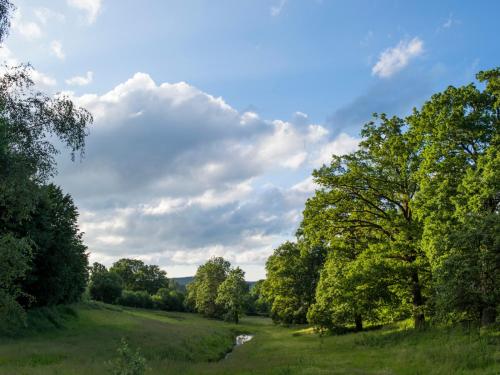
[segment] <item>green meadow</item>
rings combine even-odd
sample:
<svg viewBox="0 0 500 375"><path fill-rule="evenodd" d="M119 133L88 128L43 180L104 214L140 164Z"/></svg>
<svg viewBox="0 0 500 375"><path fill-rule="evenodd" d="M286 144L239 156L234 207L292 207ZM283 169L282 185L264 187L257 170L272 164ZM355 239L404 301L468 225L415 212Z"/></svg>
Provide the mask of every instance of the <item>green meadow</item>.
<svg viewBox="0 0 500 375"><path fill-rule="evenodd" d="M421 332L414 331L405 322L377 330L350 334L320 336L305 326L286 327L275 325L267 318L255 317L244 317L239 325L203 318L195 314L124 308L104 304L88 303L61 308L35 311L30 314L30 329L15 339L2 338L0 342L0 375L34 374L110 374L112 370L110 362L116 357L120 339L125 338L134 350L138 349L147 360L148 374L385 374L498 374L500 370L499 330L457 329L431 329ZM238 347L226 358L226 353L231 350L236 335L242 333L254 334L253 340Z"/></svg>

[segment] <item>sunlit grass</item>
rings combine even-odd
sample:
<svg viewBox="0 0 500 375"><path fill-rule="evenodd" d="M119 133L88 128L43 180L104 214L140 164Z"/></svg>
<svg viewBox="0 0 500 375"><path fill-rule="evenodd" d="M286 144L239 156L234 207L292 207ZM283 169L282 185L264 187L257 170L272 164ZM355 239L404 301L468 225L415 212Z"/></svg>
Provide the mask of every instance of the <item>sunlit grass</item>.
<svg viewBox="0 0 500 375"><path fill-rule="evenodd" d="M53 313L51 319L57 323L49 330L47 321L18 339L1 339L0 344L0 374L106 374L110 371L105 363L114 358L121 338L125 337L133 349L138 348L147 361L148 373L155 374L384 374L498 374L500 370L499 359L499 338L497 329L479 335L459 329L431 329L418 333L403 324L372 331L334 336L318 336L311 328L303 326L282 327L273 325L268 318L245 317L240 325L205 319L197 315L122 308L100 304L75 306L76 316L68 311L62 315ZM234 336L239 333L250 333L255 335L253 340L235 349L228 359L219 360L232 348ZM36 321L43 321L41 311Z"/></svg>

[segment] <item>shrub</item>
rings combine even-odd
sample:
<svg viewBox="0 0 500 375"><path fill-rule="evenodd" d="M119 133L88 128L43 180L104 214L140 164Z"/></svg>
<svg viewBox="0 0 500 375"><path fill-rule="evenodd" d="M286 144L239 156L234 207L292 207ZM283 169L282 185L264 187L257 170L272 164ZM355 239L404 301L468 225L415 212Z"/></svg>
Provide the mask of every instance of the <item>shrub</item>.
<svg viewBox="0 0 500 375"><path fill-rule="evenodd" d="M181 293L175 290L170 290L166 288L160 288L156 294L151 297L153 302L154 308L169 311L184 311L184 294Z"/></svg>
<svg viewBox="0 0 500 375"><path fill-rule="evenodd" d="M120 347L117 349L118 357L115 361L111 362L111 366L112 368L111 373L115 375L141 375L145 373L146 369L146 359L142 356L138 350L134 352L129 346L126 340L123 338L121 341Z"/></svg>
<svg viewBox="0 0 500 375"><path fill-rule="evenodd" d="M119 298L118 297L117 304L130 307L147 308L153 308L153 301L150 295L145 291L134 291L124 290Z"/></svg>
<svg viewBox="0 0 500 375"><path fill-rule="evenodd" d="M104 302L109 303L113 303L121 296L122 292L122 283L121 279L117 274L110 272L100 272L92 275L91 281L89 285L89 290L91 297L95 300Z"/></svg>

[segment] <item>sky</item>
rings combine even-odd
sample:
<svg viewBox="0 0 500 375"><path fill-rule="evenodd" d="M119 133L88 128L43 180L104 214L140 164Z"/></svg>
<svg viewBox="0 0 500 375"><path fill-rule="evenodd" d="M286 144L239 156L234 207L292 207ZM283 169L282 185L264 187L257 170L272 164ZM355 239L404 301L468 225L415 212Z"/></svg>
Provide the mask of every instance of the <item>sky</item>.
<svg viewBox="0 0 500 375"><path fill-rule="evenodd" d="M121 257L133 257L162 267L172 277L193 275L197 267L212 256L222 256L245 271L248 281L265 277L265 260L280 243L294 238L306 199L315 192L311 171L330 161L331 155L355 151L361 127L374 112L403 116L445 87L472 83L476 72L500 65L499 23L500 1L457 1L211 0L62 0L38 1L18 0L9 36L0 49L0 58L8 64L31 62L36 86L49 94L67 95L94 115L83 159L72 162L65 151L58 156L58 174L53 180L72 196L80 211L79 224L89 249L91 262L97 261L109 266Z"/></svg>

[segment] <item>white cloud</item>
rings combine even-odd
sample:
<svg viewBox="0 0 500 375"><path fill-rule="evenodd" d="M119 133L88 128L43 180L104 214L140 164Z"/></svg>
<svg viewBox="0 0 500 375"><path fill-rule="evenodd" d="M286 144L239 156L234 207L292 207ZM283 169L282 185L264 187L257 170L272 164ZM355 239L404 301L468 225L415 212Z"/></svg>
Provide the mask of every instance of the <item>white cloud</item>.
<svg viewBox="0 0 500 375"><path fill-rule="evenodd" d="M51 51L58 59L63 60L65 59L65 54L63 50L62 45L60 41L55 40L51 42L50 47Z"/></svg>
<svg viewBox="0 0 500 375"><path fill-rule="evenodd" d="M85 76L75 76L65 80L66 84L71 85L84 86L90 84L93 80L93 73L92 71L88 71Z"/></svg>
<svg viewBox="0 0 500 375"><path fill-rule="evenodd" d="M283 10L287 2L287 0L279 0L279 3L278 3L270 8L270 14L273 16L279 16Z"/></svg>
<svg viewBox="0 0 500 375"><path fill-rule="evenodd" d="M54 78L39 71L33 68L30 68L29 72L32 79L36 86L43 89L51 88L57 84L57 82ZM2 61L5 66L0 67L0 74L4 73L7 70L20 64L19 60L17 59L7 45L2 45L0 48L0 61Z"/></svg>
<svg viewBox="0 0 500 375"><path fill-rule="evenodd" d="M125 240L125 238L120 236L108 235L102 235L104 236L99 236L95 239L98 239L96 240L106 245L118 245L124 242Z"/></svg>
<svg viewBox="0 0 500 375"><path fill-rule="evenodd" d="M56 85L57 83L56 79L34 69L32 69L31 72L31 77L36 85L40 87L51 87Z"/></svg>
<svg viewBox="0 0 500 375"><path fill-rule="evenodd" d="M318 187L315 183L312 176L308 176L306 179L292 186L291 190L297 191L301 193L305 193L309 194L314 192Z"/></svg>
<svg viewBox="0 0 500 375"><path fill-rule="evenodd" d="M423 41L417 37L416 37L408 41L400 41L396 47L386 49L386 50L381 53L378 62L372 67L372 74L384 78L389 77L401 70L409 64L410 60L417 56L421 55L424 51L423 45L424 45Z"/></svg>
<svg viewBox="0 0 500 375"><path fill-rule="evenodd" d="M321 147L317 156L313 163L317 167L329 163L333 155L344 155L354 151L358 148L359 139L352 137L345 133L341 133L338 137L330 142L326 143L323 147Z"/></svg>
<svg viewBox="0 0 500 375"><path fill-rule="evenodd" d="M343 135L333 138L326 127L310 123L305 113L295 113L291 122L282 120L266 121L253 112L238 112L222 99L206 93L184 82L157 84L147 73L137 73L132 78L101 95L89 94L72 98L93 113L95 121L87 141L86 156L82 163L72 164L65 159L60 161L57 182L70 192L82 212L80 224L85 233L85 240L96 259L113 260L123 256L140 257L165 267L171 275L174 269L193 274L197 265L215 254L220 254L246 269L252 270L251 278L262 277L264 260L279 243L292 237L299 223L305 199L314 191L310 183L296 184L316 166L318 159L324 160L330 152L341 152L353 146L353 138ZM276 176L287 176L279 181L282 187L275 187Z"/></svg>
<svg viewBox="0 0 500 375"><path fill-rule="evenodd" d="M87 20L91 24L95 22L102 8L102 4L101 0L67 0L68 5L69 5L85 12Z"/></svg>
<svg viewBox="0 0 500 375"><path fill-rule="evenodd" d="M0 48L0 59L2 63L8 66L13 66L18 65L18 61L17 60L14 56L12 52L7 45L3 44Z"/></svg>
<svg viewBox="0 0 500 375"><path fill-rule="evenodd" d="M37 18L40 22L41 23L45 25L46 24L51 20L55 20L59 22L64 22L66 17L62 14L58 12L56 12L48 8L43 7L39 7L35 9L34 8L34 13Z"/></svg>
<svg viewBox="0 0 500 375"><path fill-rule="evenodd" d="M24 21L20 10L17 9L14 14L12 20L12 29L24 37L29 40L33 40L41 38L43 33L41 29L37 23L32 21Z"/></svg>

